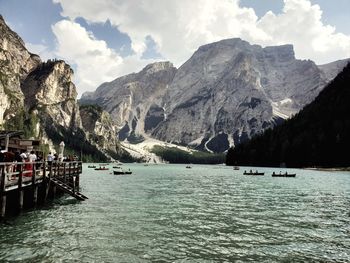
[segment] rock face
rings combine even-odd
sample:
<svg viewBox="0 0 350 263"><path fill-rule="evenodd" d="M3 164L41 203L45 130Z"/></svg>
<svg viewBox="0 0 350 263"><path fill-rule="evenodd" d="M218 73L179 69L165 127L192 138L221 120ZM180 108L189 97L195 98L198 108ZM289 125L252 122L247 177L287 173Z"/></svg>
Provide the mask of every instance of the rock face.
<svg viewBox="0 0 350 263"><path fill-rule="evenodd" d="M19 107L23 107L24 103L24 97L20 88L21 83L33 69L35 69L41 62L39 56L32 54L26 50L24 43L20 37L8 27L2 17L0 15L0 125L4 125L4 121L13 117L13 113L18 111Z"/></svg>
<svg viewBox="0 0 350 263"><path fill-rule="evenodd" d="M102 159L106 156L97 150L95 146L101 149L106 148L112 150L116 148L115 137L110 134L111 123L103 120L108 119L107 113L102 114L102 119L97 120L94 131L99 136L108 139L100 140L96 140L96 137L92 138L84 129L80 115L79 107L76 100L77 96L76 87L72 81L73 71L68 64L60 60L50 60L46 62L41 62L40 57L27 51L21 38L7 26L1 15L0 18L0 127L7 129L16 129L25 131L25 137L33 137L40 138L49 145L58 144L61 140L65 141L67 148L78 153L84 153L97 156L97 159Z"/></svg>
<svg viewBox="0 0 350 263"><path fill-rule="evenodd" d="M329 80L331 80L335 78L338 74L340 71L340 69L345 68L345 67L350 61L350 59L343 59L345 60L340 60L326 64L318 66L320 70L324 73L324 77Z"/></svg>
<svg viewBox="0 0 350 263"><path fill-rule="evenodd" d="M83 95L80 101L83 104L96 103L109 113L120 131L119 134L122 139L128 138L131 139L130 135L143 134L144 130L151 131L156 127L158 123L164 120L163 98L169 85L173 79L177 69L169 62L159 62L147 66L141 72L128 75L117 79L111 82L102 84L94 93L88 93Z"/></svg>
<svg viewBox="0 0 350 263"><path fill-rule="evenodd" d="M286 167L325 167L329 168L340 167L350 167L350 161L347 154L350 144L350 121L349 117L350 107L350 63L319 93L315 100L306 106L295 116L283 124L234 148L229 149L226 160L227 165L261 166L278 167L282 164Z"/></svg>
<svg viewBox="0 0 350 263"><path fill-rule="evenodd" d="M217 152L222 152L235 145L290 117L314 99L322 89L343 67L344 63L335 63L319 67L312 61L295 59L293 47L289 45L263 48L257 45L251 45L247 42L240 39L228 39L200 47L187 62L177 70L168 62L156 63L148 66L139 73L125 76L108 83L102 84L94 93L84 94L81 99L82 103L92 102L102 106L118 124L120 138L124 139L133 133L140 135L147 134L164 141L191 146Z"/></svg>
<svg viewBox="0 0 350 263"><path fill-rule="evenodd" d="M117 147L116 132L115 126L110 116L107 112L102 110L102 108L94 105L88 105L84 106L80 106L80 114L82 121L82 125L88 136L89 140L94 142L102 149L110 150L111 151L115 151Z"/></svg>
<svg viewBox="0 0 350 263"><path fill-rule="evenodd" d="M77 93L75 85L72 82L73 70L63 61L47 61L49 62L39 64L36 69L32 71L22 83L21 87L25 98L24 100L27 111L35 110L39 114L40 111L40 118L45 119L45 122L49 121L65 129L69 129L75 131L82 128L81 117L80 119L79 108L76 102Z"/></svg>

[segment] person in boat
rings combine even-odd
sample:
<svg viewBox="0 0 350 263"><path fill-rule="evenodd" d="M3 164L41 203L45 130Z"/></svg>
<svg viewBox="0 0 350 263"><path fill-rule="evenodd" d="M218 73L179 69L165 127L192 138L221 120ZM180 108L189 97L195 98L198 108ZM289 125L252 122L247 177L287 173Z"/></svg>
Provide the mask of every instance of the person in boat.
<svg viewBox="0 0 350 263"><path fill-rule="evenodd" d="M251 169L249 172L249 173L253 173Z"/></svg>
<svg viewBox="0 0 350 263"><path fill-rule="evenodd" d="M286 173L285 171L285 175L288 175L287 171Z"/></svg>
<svg viewBox="0 0 350 263"><path fill-rule="evenodd" d="M245 175L247 173L245 169L244 172Z"/></svg>
<svg viewBox="0 0 350 263"><path fill-rule="evenodd" d="M281 175L282 174L280 170L279 175Z"/></svg>
<svg viewBox="0 0 350 263"><path fill-rule="evenodd" d="M275 172L274 173L273 171L272 176L275 176Z"/></svg>
<svg viewBox="0 0 350 263"><path fill-rule="evenodd" d="M258 171L256 169L255 173L258 174Z"/></svg>

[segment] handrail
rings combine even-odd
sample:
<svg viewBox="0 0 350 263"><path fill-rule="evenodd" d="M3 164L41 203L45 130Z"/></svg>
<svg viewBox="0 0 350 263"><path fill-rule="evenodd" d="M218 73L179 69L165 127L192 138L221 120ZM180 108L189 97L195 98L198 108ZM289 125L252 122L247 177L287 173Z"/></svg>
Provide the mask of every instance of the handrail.
<svg viewBox="0 0 350 263"><path fill-rule="evenodd" d="M38 161L36 162L0 162L0 185L4 190L8 186L16 186L20 188L24 186L22 184L30 182L33 186L39 180L44 180L55 177L62 178L69 180L68 178L81 174L82 161L72 161L64 162L54 161L51 165L46 161Z"/></svg>

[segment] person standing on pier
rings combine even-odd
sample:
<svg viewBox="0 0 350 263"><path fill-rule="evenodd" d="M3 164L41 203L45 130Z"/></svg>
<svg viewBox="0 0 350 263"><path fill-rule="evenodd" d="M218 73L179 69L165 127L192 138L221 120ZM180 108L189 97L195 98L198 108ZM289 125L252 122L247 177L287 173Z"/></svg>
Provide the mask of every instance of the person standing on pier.
<svg viewBox="0 0 350 263"><path fill-rule="evenodd" d="M35 153L33 152L35 151L31 151L28 157L29 158L29 162L35 162L37 159L37 157Z"/></svg>
<svg viewBox="0 0 350 263"><path fill-rule="evenodd" d="M25 163L24 168L25 172L24 170L24 176L29 177L33 176L32 175L33 165L30 160L29 157L26 157L24 160Z"/></svg>
<svg viewBox="0 0 350 263"><path fill-rule="evenodd" d="M5 160L5 156L3 152L2 151L1 146L0 148L0 163L4 162ZM1 174L3 172L1 170L6 168L3 166L5 165L1 165L0 168L2 169L0 170Z"/></svg>
<svg viewBox="0 0 350 263"><path fill-rule="evenodd" d="M52 165L52 163L54 159L54 154L53 156L51 152L50 151L47 157L48 166L51 167Z"/></svg>
<svg viewBox="0 0 350 263"><path fill-rule="evenodd" d="M21 170L22 165L20 164L18 164L18 163L22 163L23 162L23 158L21 156L19 151L16 151L15 154L15 161L17 164L15 171L18 172Z"/></svg>

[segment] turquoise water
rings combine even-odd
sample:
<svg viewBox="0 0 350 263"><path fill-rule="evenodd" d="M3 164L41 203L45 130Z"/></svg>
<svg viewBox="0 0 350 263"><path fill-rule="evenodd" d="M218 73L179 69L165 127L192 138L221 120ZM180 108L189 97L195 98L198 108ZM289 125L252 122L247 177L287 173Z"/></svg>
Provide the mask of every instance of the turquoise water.
<svg viewBox="0 0 350 263"><path fill-rule="evenodd" d="M90 198L83 202L76 201L67 195L40 210L29 211L18 217L9 219L11 225L0 225L0 262L250 262L350 262L350 172L326 172L302 170L287 170L298 174L296 178L271 178L272 169L264 168L258 169L267 172L265 176L242 176L244 168L235 172L232 167L218 166L193 165L193 169L186 169L184 165L149 165L134 164L123 166L132 170L133 175L112 175L110 171L95 171L84 166L81 180L82 192Z"/></svg>

